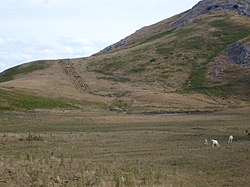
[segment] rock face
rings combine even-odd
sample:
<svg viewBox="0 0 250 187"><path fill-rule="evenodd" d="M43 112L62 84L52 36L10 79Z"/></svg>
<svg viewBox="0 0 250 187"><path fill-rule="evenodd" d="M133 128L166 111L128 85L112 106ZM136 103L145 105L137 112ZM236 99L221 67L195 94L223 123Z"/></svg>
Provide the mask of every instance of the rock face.
<svg viewBox="0 0 250 187"><path fill-rule="evenodd" d="M242 65L245 65L250 66L250 46L244 45L240 42L236 42L225 52L226 54L226 56L228 56L231 63Z"/></svg>
<svg viewBox="0 0 250 187"><path fill-rule="evenodd" d="M191 9L183 16L175 22L166 28L165 31L173 30L174 29L185 26L192 23L197 17L203 14L209 13L217 10L232 11L241 15L250 17L250 1L248 0L202 0L196 5Z"/></svg>

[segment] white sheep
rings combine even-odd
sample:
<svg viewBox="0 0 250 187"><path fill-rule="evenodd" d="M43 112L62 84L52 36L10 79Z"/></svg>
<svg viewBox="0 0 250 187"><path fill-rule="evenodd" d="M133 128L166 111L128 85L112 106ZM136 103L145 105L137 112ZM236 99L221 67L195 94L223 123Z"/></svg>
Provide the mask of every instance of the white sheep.
<svg viewBox="0 0 250 187"><path fill-rule="evenodd" d="M212 147L216 147L214 146L219 147L220 147L220 146L217 140L212 139L211 142L212 140Z"/></svg>
<svg viewBox="0 0 250 187"><path fill-rule="evenodd" d="M233 137L234 136L230 135L228 141L228 143L232 143L233 139Z"/></svg>

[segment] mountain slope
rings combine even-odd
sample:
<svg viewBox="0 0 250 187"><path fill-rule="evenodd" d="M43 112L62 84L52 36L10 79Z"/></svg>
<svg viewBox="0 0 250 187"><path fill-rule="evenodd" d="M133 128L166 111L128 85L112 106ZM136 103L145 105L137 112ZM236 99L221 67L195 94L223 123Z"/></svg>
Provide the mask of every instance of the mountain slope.
<svg viewBox="0 0 250 187"><path fill-rule="evenodd" d="M242 43L249 35L249 18L240 16L236 14L230 13L225 14L219 10L210 14L205 14L196 19L193 23L179 29L165 32L152 37L134 47L122 50L115 51L109 54L112 57L108 60L103 59L100 63L96 62L91 64L93 70L111 76L118 74L121 76L129 77L135 81L150 81L148 82L160 81L169 88L171 87L178 90L195 91L201 92L201 87L206 92L206 87L205 80L208 69L208 64L216 59L215 58L226 51L233 44L242 40Z"/></svg>
<svg viewBox="0 0 250 187"><path fill-rule="evenodd" d="M223 12L227 11L244 16L249 17L250 17L250 7L249 9L250 2L246 0L234 1L236 0L222 0L218 1L212 0L204 0L202 1L201 1L191 9L183 13L155 24L148 27L143 28L139 30L133 34L110 46L109 46L100 52L100 53L104 53L115 50L122 47L127 46L132 44L130 43L136 43L135 39L136 37L137 41L141 40L144 40L153 35L176 29L182 27L183 27L192 23L199 18L199 16L206 14L209 14L219 10L223 10Z"/></svg>
<svg viewBox="0 0 250 187"><path fill-rule="evenodd" d="M243 0L223 0L217 1L203 0L188 11L150 26L145 27L117 43L110 46L88 58L68 59L46 62L46 67L26 72L24 68L17 67L0 74L0 86L5 88L18 90L54 98L72 98L79 100L97 101L106 103L109 109L114 110L153 111L165 111L206 110L249 104L250 76L250 20L249 1ZM21 66L34 66L33 63Z"/></svg>

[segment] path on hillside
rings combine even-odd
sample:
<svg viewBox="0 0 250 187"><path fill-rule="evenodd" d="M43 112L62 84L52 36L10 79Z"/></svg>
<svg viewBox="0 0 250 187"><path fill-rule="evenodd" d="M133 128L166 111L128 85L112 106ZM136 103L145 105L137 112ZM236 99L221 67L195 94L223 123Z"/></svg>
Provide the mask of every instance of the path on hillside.
<svg viewBox="0 0 250 187"><path fill-rule="evenodd" d="M86 93L86 92L90 93L91 92L88 85L84 79L78 74L76 68L75 69L74 65L70 59L63 59L65 60L61 60L60 63L64 71L71 79L74 83L74 84L78 90L82 93Z"/></svg>

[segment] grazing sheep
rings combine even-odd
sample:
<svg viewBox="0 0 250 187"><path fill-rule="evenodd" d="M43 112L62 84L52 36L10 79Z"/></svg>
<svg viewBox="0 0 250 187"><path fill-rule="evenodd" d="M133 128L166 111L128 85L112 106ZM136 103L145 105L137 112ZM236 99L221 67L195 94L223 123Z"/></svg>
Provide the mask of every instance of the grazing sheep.
<svg viewBox="0 0 250 187"><path fill-rule="evenodd" d="M219 144L218 141L213 139L212 141L211 139L212 143L212 147L216 147L214 146L219 147L221 146Z"/></svg>
<svg viewBox="0 0 250 187"><path fill-rule="evenodd" d="M228 141L228 143L232 143L233 139L233 137L234 136L230 135Z"/></svg>
<svg viewBox="0 0 250 187"><path fill-rule="evenodd" d="M204 145L207 145L208 144L208 140L206 139L204 139Z"/></svg>

